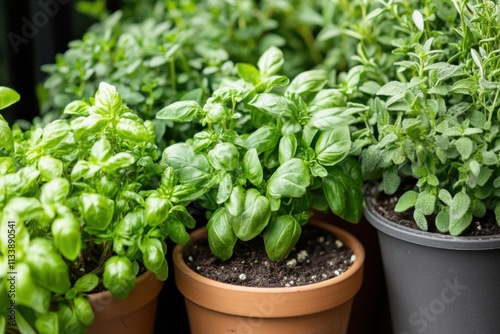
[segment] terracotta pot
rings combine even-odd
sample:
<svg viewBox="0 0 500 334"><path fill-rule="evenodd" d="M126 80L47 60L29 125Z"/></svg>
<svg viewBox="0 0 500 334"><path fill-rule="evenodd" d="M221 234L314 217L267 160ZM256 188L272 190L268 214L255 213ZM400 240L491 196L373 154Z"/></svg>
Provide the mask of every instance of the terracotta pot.
<svg viewBox="0 0 500 334"><path fill-rule="evenodd" d="M158 295L162 288L164 282L157 279L155 275L150 272L147 272L138 277L135 287L127 298L123 299L117 299L113 297L109 291L89 295L89 300L94 312L95 318L94 322L88 329L88 334L105 334L118 333L122 334L131 333L152 334L154 331L155 320Z"/></svg>
<svg viewBox="0 0 500 334"><path fill-rule="evenodd" d="M180 292L184 295L190 324L191 334L253 333L266 334L293 333L310 334L346 334L353 298L361 287L365 252L360 242L347 232L331 225L314 221L312 223L333 233L347 246L351 248L356 256L356 260L351 268L341 275L325 281L304 286L277 288L268 288L246 287L218 282L204 277L191 270L183 260L183 247L175 246L173 256L176 283ZM195 230L191 235L193 239L206 237L206 228Z"/></svg>

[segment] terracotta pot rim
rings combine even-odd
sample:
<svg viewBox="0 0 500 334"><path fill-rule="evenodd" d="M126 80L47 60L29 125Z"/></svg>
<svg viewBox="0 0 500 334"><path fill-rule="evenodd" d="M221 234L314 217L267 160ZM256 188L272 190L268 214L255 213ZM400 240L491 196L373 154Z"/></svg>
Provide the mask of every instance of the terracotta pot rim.
<svg viewBox="0 0 500 334"><path fill-rule="evenodd" d="M205 277L191 270L183 260L183 247L179 246L174 247L173 258L176 284L179 290L184 296L188 300L205 308L224 313L244 316L255 311L255 305L282 300L287 302L279 307L273 308L273 312L265 316L271 318L299 316L322 312L346 303L351 300L361 287L365 254L363 247L359 241L347 231L311 218L310 222L333 233L347 246L351 248L356 256L356 261L348 270L339 276L323 281L307 285L291 287L249 287L219 282ZM206 229L200 228L191 233L194 238L206 235Z"/></svg>
<svg viewBox="0 0 500 334"><path fill-rule="evenodd" d="M94 312L95 320L104 320L119 316L128 314L147 304L157 296L163 287L164 282L157 279L155 275L149 271L147 271L137 277L136 283L133 289L127 297L123 299L115 299L108 290L87 295Z"/></svg>
<svg viewBox="0 0 500 334"><path fill-rule="evenodd" d="M320 221L316 219L312 219L308 222L331 231L344 243L347 237L350 237L355 245L348 245L352 249L356 257L356 259L350 268L340 275L329 279L318 282L300 286L282 287L250 287L216 281L208 278L197 273L187 266L183 259L182 255L185 247L178 245L175 246L173 255L175 264L185 272L189 272L189 276L194 279L201 281L205 285L237 291L245 291L253 293L290 293L300 291L307 291L315 289L320 289L327 286L347 280L357 272L358 272L364 263L365 253L361 243L350 233L340 228ZM192 232L192 237L197 237L202 235L206 235L206 229L203 227Z"/></svg>

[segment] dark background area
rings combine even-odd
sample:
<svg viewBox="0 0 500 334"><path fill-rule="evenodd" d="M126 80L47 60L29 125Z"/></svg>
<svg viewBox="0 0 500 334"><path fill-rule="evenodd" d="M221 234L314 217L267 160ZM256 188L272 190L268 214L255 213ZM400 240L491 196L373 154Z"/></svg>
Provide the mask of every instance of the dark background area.
<svg viewBox="0 0 500 334"><path fill-rule="evenodd" d="M73 0L0 0L0 86L6 86L14 89L21 94L21 101L1 112L9 123L19 119L25 119L30 120L39 114L39 108L36 93L36 86L44 80L44 74L39 68L44 64L54 63L56 54L67 50L69 41L81 38L90 25L96 22L93 19L77 12L75 6L77 1ZM120 8L120 1L108 1L108 9L113 10Z"/></svg>

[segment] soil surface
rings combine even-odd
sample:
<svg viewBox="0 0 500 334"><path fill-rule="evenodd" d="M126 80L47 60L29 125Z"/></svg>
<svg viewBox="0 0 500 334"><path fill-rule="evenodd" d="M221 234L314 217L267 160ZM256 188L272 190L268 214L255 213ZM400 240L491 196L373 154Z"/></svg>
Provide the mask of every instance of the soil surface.
<svg viewBox="0 0 500 334"><path fill-rule="evenodd" d="M401 195L412 188L412 184L407 184L401 186L395 194L389 195L372 189L366 192L366 198L372 203L374 208L384 217L391 221L404 226L415 229L420 230L413 218L414 209L410 209L404 212L395 212L394 209L398 200ZM500 234L500 227L496 222L495 215L493 211L488 211L484 217L480 218L474 217L472 223L469 228L464 231L460 236L483 236ZM427 216L429 232L440 233L436 227L434 221L435 216Z"/></svg>
<svg viewBox="0 0 500 334"><path fill-rule="evenodd" d="M274 262L269 259L266 254L262 237L257 237L248 242L237 241L233 255L229 260L223 261L213 256L210 251L207 239L202 239L192 244L185 249L184 260L190 268L201 275L214 280L226 283L254 287L282 287L308 285L341 275L354 263L355 257L351 249L346 247L335 236L324 230L307 223L303 228L301 237L293 250L286 259Z"/></svg>

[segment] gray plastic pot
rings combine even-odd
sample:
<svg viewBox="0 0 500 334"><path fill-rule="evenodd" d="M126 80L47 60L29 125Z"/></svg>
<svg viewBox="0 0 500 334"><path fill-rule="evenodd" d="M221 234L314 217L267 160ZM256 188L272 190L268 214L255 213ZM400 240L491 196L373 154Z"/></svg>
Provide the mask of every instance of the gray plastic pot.
<svg viewBox="0 0 500 334"><path fill-rule="evenodd" d="M468 334L476 333L487 334L500 334L500 317L498 313L500 309L500 236L472 237L456 237L410 229L391 222L380 215L367 198L365 212L366 219L378 230L383 266L385 274L394 334L423 333L441 334L445 333Z"/></svg>

